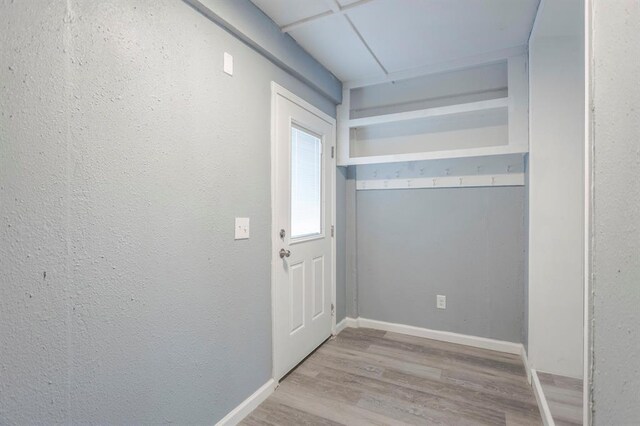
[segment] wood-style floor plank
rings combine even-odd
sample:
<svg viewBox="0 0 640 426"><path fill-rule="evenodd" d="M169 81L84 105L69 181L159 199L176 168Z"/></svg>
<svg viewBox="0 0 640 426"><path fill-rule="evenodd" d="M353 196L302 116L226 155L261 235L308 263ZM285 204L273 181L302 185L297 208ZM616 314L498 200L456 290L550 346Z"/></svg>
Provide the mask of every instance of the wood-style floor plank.
<svg viewBox="0 0 640 426"><path fill-rule="evenodd" d="M326 342L283 380L274 393L243 421L244 425L406 425L538 425L542 423L534 395L527 382L524 368L519 356L377 330L361 329L345 329L336 337Z"/></svg>
<svg viewBox="0 0 640 426"><path fill-rule="evenodd" d="M538 376L552 416L557 426L577 426L582 425L582 408L583 384L582 380L537 371Z"/></svg>

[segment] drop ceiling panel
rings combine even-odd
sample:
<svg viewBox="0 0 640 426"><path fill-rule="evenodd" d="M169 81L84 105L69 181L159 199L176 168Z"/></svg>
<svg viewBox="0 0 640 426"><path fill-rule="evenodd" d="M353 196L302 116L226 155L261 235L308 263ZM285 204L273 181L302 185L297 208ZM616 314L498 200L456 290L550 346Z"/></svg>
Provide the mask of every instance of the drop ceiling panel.
<svg viewBox="0 0 640 426"><path fill-rule="evenodd" d="M362 1L360 0L338 0L338 2L340 5L342 7L358 2ZM373 0L368 0L371 1Z"/></svg>
<svg viewBox="0 0 640 426"><path fill-rule="evenodd" d="M365 76L383 75L382 71L373 58L369 53L343 16L336 15L320 19L291 31L291 36L304 48L338 77L342 81L350 80Z"/></svg>
<svg viewBox="0 0 640 426"><path fill-rule="evenodd" d="M366 7L358 7L349 12L350 17L375 54L390 72L399 71L471 56L483 53L526 44L537 7L537 0L428 0L376 0L368 3Z"/></svg>
<svg viewBox="0 0 640 426"><path fill-rule="evenodd" d="M457 60L461 60L483 54L526 45L540 0L251 0L261 9L304 48L342 81L356 80L383 75L383 72L347 20L350 19L368 46L388 72L406 71ZM338 4L342 12L332 11Z"/></svg>
<svg viewBox="0 0 640 426"><path fill-rule="evenodd" d="M306 0L302 1L298 0L251 0L257 6L274 21L280 26L286 25L308 17L317 15L326 12L330 10L325 0Z"/></svg>

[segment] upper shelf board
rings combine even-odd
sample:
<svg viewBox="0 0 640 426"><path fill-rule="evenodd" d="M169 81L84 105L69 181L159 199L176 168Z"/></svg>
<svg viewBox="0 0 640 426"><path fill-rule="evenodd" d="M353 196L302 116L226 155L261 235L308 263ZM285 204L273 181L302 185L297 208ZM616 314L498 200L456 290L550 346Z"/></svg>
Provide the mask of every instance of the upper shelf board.
<svg viewBox="0 0 640 426"><path fill-rule="evenodd" d="M478 112L482 113L501 110L507 111L510 100L506 97L496 99L439 107L404 112L380 115L348 120L348 128L357 128L388 123L395 123L409 120L424 119L473 113Z"/></svg>

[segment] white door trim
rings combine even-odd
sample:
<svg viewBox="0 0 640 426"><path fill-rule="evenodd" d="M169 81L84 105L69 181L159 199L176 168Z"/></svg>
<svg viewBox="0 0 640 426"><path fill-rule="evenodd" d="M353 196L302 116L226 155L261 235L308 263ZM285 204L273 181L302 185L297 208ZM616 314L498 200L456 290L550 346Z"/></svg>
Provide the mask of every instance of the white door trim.
<svg viewBox="0 0 640 426"><path fill-rule="evenodd" d="M584 269L583 276L583 405L583 425L589 425L593 424L592 413L592 371L593 365L592 342L592 298L591 291L592 287L593 225L593 201L594 197L593 178L593 167L594 141L592 128L594 119L592 111L593 99L593 86L592 63L593 59L592 46L592 33L593 29L592 18L593 9L592 0L585 0L584 5L584 41L585 45L584 52L585 76L585 102L584 106L585 116L584 165L584 235L583 244L584 254L583 265Z"/></svg>
<svg viewBox="0 0 640 426"><path fill-rule="evenodd" d="M336 120L332 117L278 84L272 81L271 86L271 171L270 175L271 201L271 306L272 334L272 377L275 377L276 332L275 325L275 297L276 275L276 263L281 260L275 250L279 243L277 233L276 194L275 188L276 176L276 150L277 146L276 133L277 114L276 103L277 96L281 96L320 118L332 126L333 139L335 146L336 126ZM336 238L335 231L331 243L332 276L330 285L331 289L331 302L333 307L331 328L332 334L336 335L336 315L335 311L336 301ZM333 156L331 170L332 182L330 188L330 196L333 202L331 209L331 223L335 230L336 214L336 155ZM338 150L334 147L334 154Z"/></svg>

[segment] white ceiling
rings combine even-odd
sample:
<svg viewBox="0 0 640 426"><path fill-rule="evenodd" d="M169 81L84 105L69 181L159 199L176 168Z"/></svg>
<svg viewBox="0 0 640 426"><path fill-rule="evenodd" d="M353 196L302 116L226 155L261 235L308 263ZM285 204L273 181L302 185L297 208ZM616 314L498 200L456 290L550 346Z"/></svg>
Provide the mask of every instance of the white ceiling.
<svg viewBox="0 0 640 426"><path fill-rule="evenodd" d="M305 49L344 82L392 74L454 61L520 46L526 45L534 21L539 0L251 0Z"/></svg>

